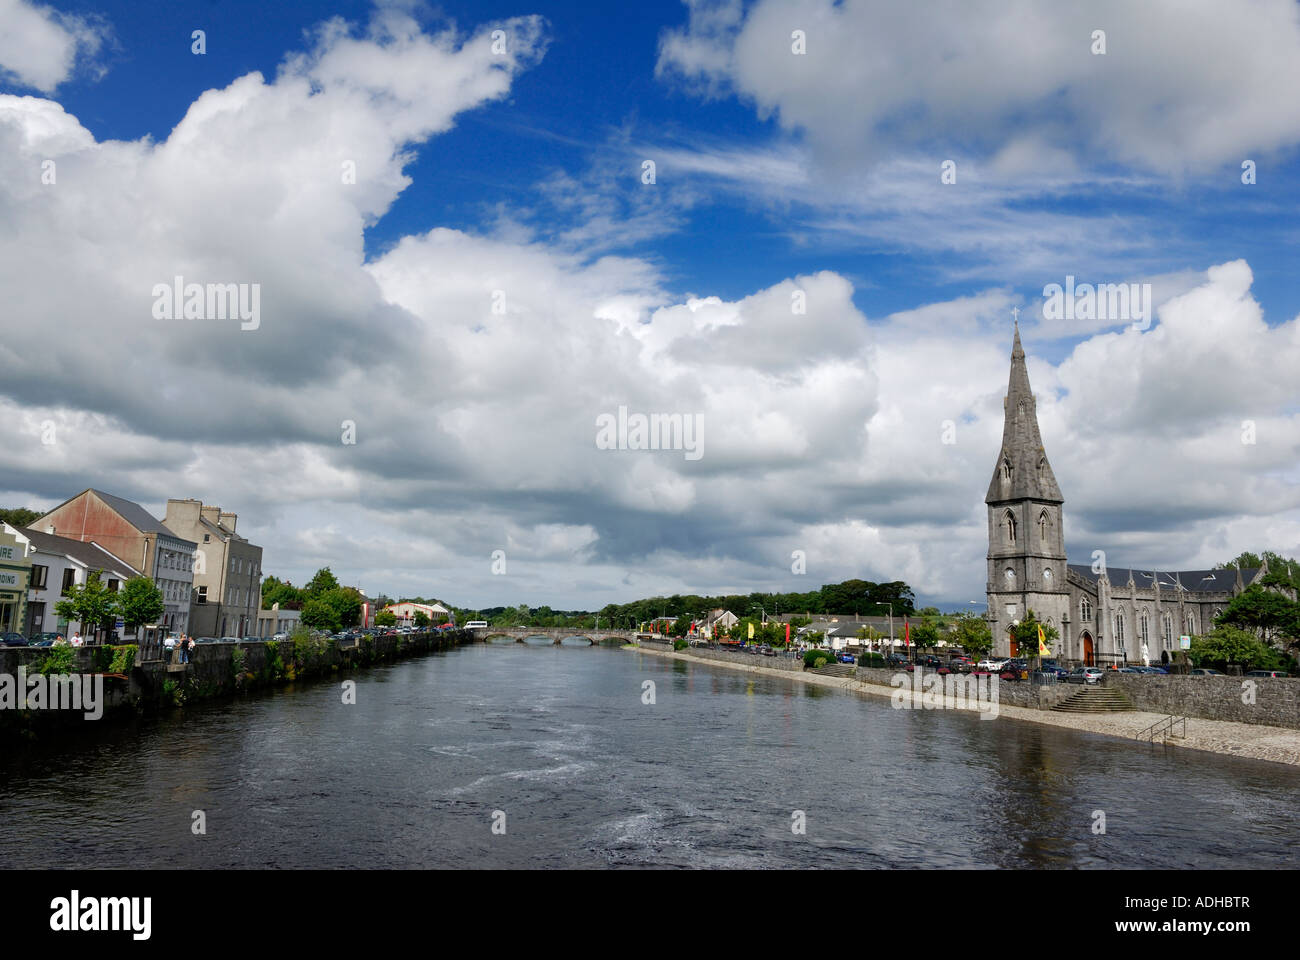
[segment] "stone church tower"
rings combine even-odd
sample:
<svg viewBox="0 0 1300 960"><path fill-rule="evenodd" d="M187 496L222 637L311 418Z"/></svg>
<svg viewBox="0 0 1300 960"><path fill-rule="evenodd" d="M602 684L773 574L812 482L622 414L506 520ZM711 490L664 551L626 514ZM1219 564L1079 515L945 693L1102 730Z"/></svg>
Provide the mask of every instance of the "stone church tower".
<svg viewBox="0 0 1300 960"><path fill-rule="evenodd" d="M1004 402L1004 431L1000 450L986 497L988 524L988 620L993 634L995 654L1011 654L1009 628L1032 610L1041 622L1053 625L1066 638L1070 604L1062 520L1063 497L1045 453L1037 421L1035 400L1030 386L1017 323L1014 337L1008 390ZM1019 651L1029 656L1037 652L1036 636L1031 647Z"/></svg>

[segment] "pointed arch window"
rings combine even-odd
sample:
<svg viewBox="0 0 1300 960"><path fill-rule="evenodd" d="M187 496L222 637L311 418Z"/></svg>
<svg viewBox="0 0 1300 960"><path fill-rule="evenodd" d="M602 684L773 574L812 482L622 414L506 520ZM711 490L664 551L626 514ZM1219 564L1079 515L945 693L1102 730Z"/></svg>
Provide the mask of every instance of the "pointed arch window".
<svg viewBox="0 0 1300 960"><path fill-rule="evenodd" d="M1045 509L1039 513L1038 523L1040 534L1040 540L1044 542L1048 540L1049 529L1050 523L1047 511Z"/></svg>
<svg viewBox="0 0 1300 960"><path fill-rule="evenodd" d="M1141 615L1139 631L1141 641L1145 644L1149 642L1149 617L1147 611L1144 610Z"/></svg>
<svg viewBox="0 0 1300 960"><path fill-rule="evenodd" d="M1015 516L1011 510L1007 510L1004 515L1004 523L1006 527L1007 539L1008 544L1013 545L1017 544L1017 526Z"/></svg>
<svg viewBox="0 0 1300 960"><path fill-rule="evenodd" d="M1084 623L1091 622L1093 614L1092 606L1089 599L1085 598L1081 601L1080 609L1081 619Z"/></svg>
<svg viewBox="0 0 1300 960"><path fill-rule="evenodd" d="M1002 471L1002 476L1005 481L1009 481L1012 479L1013 469L1009 458L1004 456L1001 467Z"/></svg>
<svg viewBox="0 0 1300 960"><path fill-rule="evenodd" d="M1186 620L1187 635L1192 636L1196 635L1196 628L1197 622L1195 613L1188 613Z"/></svg>
<svg viewBox="0 0 1300 960"><path fill-rule="evenodd" d="M1039 458L1036 469L1037 473L1037 478L1040 483L1044 480L1046 464L1046 460L1044 456Z"/></svg>
<svg viewBox="0 0 1300 960"><path fill-rule="evenodd" d="M1115 614L1114 621L1114 632L1117 643L1122 649L1124 638L1124 614L1122 608Z"/></svg>
<svg viewBox="0 0 1300 960"><path fill-rule="evenodd" d="M1166 613L1162 618L1163 638L1166 649L1171 646L1172 634L1172 618L1170 614Z"/></svg>

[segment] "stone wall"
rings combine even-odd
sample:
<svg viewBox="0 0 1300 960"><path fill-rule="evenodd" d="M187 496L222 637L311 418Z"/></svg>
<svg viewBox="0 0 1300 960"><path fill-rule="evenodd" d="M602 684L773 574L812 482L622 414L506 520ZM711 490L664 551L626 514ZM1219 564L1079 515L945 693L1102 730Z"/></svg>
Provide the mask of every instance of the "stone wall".
<svg viewBox="0 0 1300 960"><path fill-rule="evenodd" d="M1293 728L1300 728L1300 678L1261 678L1213 676L1143 675L1106 672L1104 683L1125 692L1138 710L1171 715ZM1244 684L1254 682L1254 704L1243 703Z"/></svg>

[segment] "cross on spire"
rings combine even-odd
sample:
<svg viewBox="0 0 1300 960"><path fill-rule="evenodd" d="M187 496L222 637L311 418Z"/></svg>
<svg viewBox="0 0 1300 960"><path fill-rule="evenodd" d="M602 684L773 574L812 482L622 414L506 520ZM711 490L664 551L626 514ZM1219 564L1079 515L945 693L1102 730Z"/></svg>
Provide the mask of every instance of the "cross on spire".
<svg viewBox="0 0 1300 960"><path fill-rule="evenodd" d="M1019 312L1018 307L1013 307L1013 319L1017 327L1018 325L1018 314Z"/></svg>

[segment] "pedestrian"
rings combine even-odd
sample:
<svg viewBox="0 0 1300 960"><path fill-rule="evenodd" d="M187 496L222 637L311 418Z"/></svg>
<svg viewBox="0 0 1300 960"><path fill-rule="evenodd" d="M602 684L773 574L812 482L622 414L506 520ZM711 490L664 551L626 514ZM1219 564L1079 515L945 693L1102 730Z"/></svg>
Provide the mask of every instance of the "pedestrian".
<svg viewBox="0 0 1300 960"><path fill-rule="evenodd" d="M187 660L192 662L195 645L195 641L193 637L187 635L186 639L187 647Z"/></svg>
<svg viewBox="0 0 1300 960"><path fill-rule="evenodd" d="M79 630L74 631L71 641L71 645L74 647L81 647L84 642Z"/></svg>

